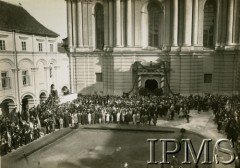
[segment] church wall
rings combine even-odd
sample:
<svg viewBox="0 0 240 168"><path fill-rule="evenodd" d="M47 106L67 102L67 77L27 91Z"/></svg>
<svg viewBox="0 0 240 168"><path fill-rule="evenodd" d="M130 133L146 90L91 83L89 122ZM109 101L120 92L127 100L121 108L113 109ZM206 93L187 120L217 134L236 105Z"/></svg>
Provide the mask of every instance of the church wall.
<svg viewBox="0 0 240 168"><path fill-rule="evenodd" d="M102 56L101 54L97 55L98 54L93 55L89 54L78 54L80 55L75 55L76 63L75 61L76 74L75 72L76 81L75 79L76 87L77 87L76 90L77 92L88 93L92 94L96 91L102 91L102 83L100 83L96 82L96 73L102 73L102 67L100 66L102 63Z"/></svg>
<svg viewBox="0 0 240 168"><path fill-rule="evenodd" d="M116 94L120 95L124 92L128 92L132 90L134 79L131 65L136 61L140 61L144 64L155 63L161 59L169 61L171 67L169 78L171 90L175 93L187 94L203 94L207 93L222 94L228 94L237 93L239 89L239 83L240 77L235 77L240 74L239 61L239 36L237 15L240 11L239 3L234 7L233 16L234 22L232 28L228 26L229 5L230 1L219 0L216 4L216 16L214 36L215 46L207 48L203 47L204 4L206 0L193 1L187 4L182 0L178 0L177 25L177 38L175 46L171 46L173 43L173 36L174 29L173 22L173 1L159 0L154 0L163 6L164 15L164 19L161 23L163 26L163 36L161 40L164 44L158 48L148 46L148 37L147 6L150 0L131 0L132 27L132 45L127 46L128 34L127 1L120 1L120 17L117 18L116 9L116 1L99 1L93 0L91 1L71 1L71 3L82 3L83 33L83 48L75 44L76 47L70 48L76 60L74 76L75 80L76 92L89 93L99 92L105 94ZM105 45L103 50L99 51L94 48L95 44L95 24L94 7L96 3L101 3L104 7L104 41ZM204 74L212 74L212 83L204 83ZM102 74L103 82L96 82L96 73L100 73L100 68ZM228 29L232 29L233 43L226 44L230 34ZM116 46L118 33L120 33L120 45ZM117 19L120 19L120 29L117 29ZM80 32L79 26L72 29L75 29ZM193 16L185 16L189 14ZM186 42L186 46L182 45ZM188 8L192 9L186 10Z"/></svg>
<svg viewBox="0 0 240 168"><path fill-rule="evenodd" d="M127 52L121 53L119 52L111 53L94 54L80 54L76 55L76 75L77 91L86 94L92 94L96 93L122 95L123 92L128 92L133 89L134 79L132 69L132 65L135 61L139 61L144 65L148 64L152 61L153 65L160 60L170 60L170 76L169 74L170 87L173 93L180 93L184 95L195 94L200 94L202 95L206 93L221 94L231 94L233 89L236 94L239 83L236 76L239 70L239 66L240 55L235 52L223 52L219 53L213 52L209 53L209 52L170 53L168 56L160 53L141 53ZM212 83L204 83L204 74L212 74ZM101 72L103 77L103 82L96 82L96 74ZM144 86L144 82L140 85ZM145 78L142 82L147 80Z"/></svg>
<svg viewBox="0 0 240 168"><path fill-rule="evenodd" d="M239 64L238 64L240 56L240 55L235 52L229 52L227 53L220 53L214 57L214 69L215 75L213 79L214 79L214 84L215 84L213 89L215 93L226 94L236 94L238 89L237 88L236 86L238 82L236 81L237 79L236 75L237 75L238 68Z"/></svg>
<svg viewBox="0 0 240 168"><path fill-rule="evenodd" d="M68 68L69 62L67 54L57 52L57 38L42 36L38 36L20 33L11 32L7 31L0 31L0 40L5 40L5 50L0 50L0 72L7 72L7 76L10 81L10 87L4 88L2 86L2 78L0 84L0 105L5 99L10 99L14 101L13 109L16 105L18 109L21 109L21 104L22 98L26 95L30 95L33 97L32 104L38 104L40 99L40 95L43 91L47 96L50 92L50 88L51 84L55 84L55 87L58 91L59 95L61 95L61 90L63 86L67 86L69 89L69 75ZM30 81L25 86L23 83L23 71L27 71L27 81ZM26 52L22 48L22 41L26 42ZM39 51L38 43L42 43L42 47L43 51ZM54 76L50 77L50 65L52 68L53 75ZM53 51L50 51L50 44L53 44Z"/></svg>

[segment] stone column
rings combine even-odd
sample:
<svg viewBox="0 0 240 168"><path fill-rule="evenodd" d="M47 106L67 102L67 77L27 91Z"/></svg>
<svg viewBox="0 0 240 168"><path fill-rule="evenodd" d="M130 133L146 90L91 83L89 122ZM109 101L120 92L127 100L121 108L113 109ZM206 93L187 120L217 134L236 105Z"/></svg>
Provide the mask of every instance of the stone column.
<svg viewBox="0 0 240 168"><path fill-rule="evenodd" d="M173 20L172 27L172 46L177 46L178 44L178 0L174 0L171 2L173 2L172 6L173 6L172 12L173 10L172 17L173 17L172 20L173 18L172 22Z"/></svg>
<svg viewBox="0 0 240 168"><path fill-rule="evenodd" d="M72 11L71 4L71 0L66 0L67 8L67 26L68 40L68 45L70 49L73 45L72 40L73 40L72 35Z"/></svg>
<svg viewBox="0 0 240 168"><path fill-rule="evenodd" d="M240 8L239 0L237 1L235 1L234 6L234 15L233 13L234 18L233 33L234 31L233 36L233 43L236 44L238 43L239 29L240 29L239 24L240 18L239 20L240 15L239 10L240 10L239 6Z"/></svg>
<svg viewBox="0 0 240 168"><path fill-rule="evenodd" d="M111 0L109 0L109 47L113 47L113 1Z"/></svg>
<svg viewBox="0 0 240 168"><path fill-rule="evenodd" d="M76 47L77 45L77 18L76 13L77 15L76 11L77 5L76 4L77 2L76 1L72 1L72 21L73 25L72 23L73 27L73 46Z"/></svg>
<svg viewBox="0 0 240 168"><path fill-rule="evenodd" d="M233 40L233 12L234 4L234 0L228 0L228 17L227 32L227 45L230 44L232 44Z"/></svg>
<svg viewBox="0 0 240 168"><path fill-rule="evenodd" d="M77 3L77 13L78 23L77 21L78 26L77 24L78 36L77 41L78 47L82 47L83 45L83 34L82 29L83 29L82 25L83 27L82 18L82 4L81 0L78 0Z"/></svg>
<svg viewBox="0 0 240 168"><path fill-rule="evenodd" d="M217 3L217 11L216 22L216 26L217 28L215 33L216 37L215 39L216 43L216 46L219 47L221 43L221 32L222 28L221 24L222 24L221 22L222 18L221 20L222 11L221 13L222 4L221 0L218 0Z"/></svg>
<svg viewBox="0 0 240 168"><path fill-rule="evenodd" d="M104 1L104 48L105 50L108 46L109 48L109 34L108 36L109 30L109 3L108 1Z"/></svg>
<svg viewBox="0 0 240 168"><path fill-rule="evenodd" d="M193 29L192 38L192 42L194 46L198 44L198 2L199 2L198 0L194 0L193 11Z"/></svg>
<svg viewBox="0 0 240 168"><path fill-rule="evenodd" d="M130 46L131 47L133 43L132 42L132 36L133 32L132 29L133 31L132 26L132 0L127 0L127 46Z"/></svg>
<svg viewBox="0 0 240 168"><path fill-rule="evenodd" d="M121 0L116 0L116 46L121 46Z"/></svg>
<svg viewBox="0 0 240 168"><path fill-rule="evenodd" d="M183 37L184 37L183 40L183 46L189 46L191 45L192 29L192 0L184 0L185 4L184 5L184 29L183 34L184 32Z"/></svg>

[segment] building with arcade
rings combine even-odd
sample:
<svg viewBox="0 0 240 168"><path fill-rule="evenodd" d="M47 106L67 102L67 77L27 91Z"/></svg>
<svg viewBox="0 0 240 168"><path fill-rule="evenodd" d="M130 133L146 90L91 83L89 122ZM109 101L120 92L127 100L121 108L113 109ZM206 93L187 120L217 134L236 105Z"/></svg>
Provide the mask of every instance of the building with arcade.
<svg viewBox="0 0 240 168"><path fill-rule="evenodd" d="M45 27L33 17L20 5L14 5L6 2L0 1L0 70L1 74L0 87L0 103L1 115L7 115L15 108L20 111L27 106L31 107L38 104L41 101L46 99L50 93L50 89L51 85L55 85L55 87L58 91L59 95L63 94L61 91L69 88L69 60L67 54L58 52L58 43L57 39L59 35Z"/></svg>
<svg viewBox="0 0 240 168"><path fill-rule="evenodd" d="M239 93L240 49L240 1L236 0L66 0L67 12L68 42L68 47L70 51L71 73L70 87L73 92L80 92L84 94L90 94L97 93L115 95L121 95L124 93L135 93L141 88L147 88L151 91L161 87L164 93L178 93L186 95L193 94L203 94L207 93L216 94L225 94L230 95Z"/></svg>

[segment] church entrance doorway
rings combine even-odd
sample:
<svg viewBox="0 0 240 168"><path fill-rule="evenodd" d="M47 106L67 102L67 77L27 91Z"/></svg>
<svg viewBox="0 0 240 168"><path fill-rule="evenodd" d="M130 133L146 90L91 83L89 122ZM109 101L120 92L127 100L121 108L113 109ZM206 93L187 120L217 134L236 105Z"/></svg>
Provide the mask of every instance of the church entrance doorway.
<svg viewBox="0 0 240 168"><path fill-rule="evenodd" d="M145 88L149 90L149 91L153 91L158 88L158 82L156 80L152 79L147 79L149 80L146 80L145 84Z"/></svg>

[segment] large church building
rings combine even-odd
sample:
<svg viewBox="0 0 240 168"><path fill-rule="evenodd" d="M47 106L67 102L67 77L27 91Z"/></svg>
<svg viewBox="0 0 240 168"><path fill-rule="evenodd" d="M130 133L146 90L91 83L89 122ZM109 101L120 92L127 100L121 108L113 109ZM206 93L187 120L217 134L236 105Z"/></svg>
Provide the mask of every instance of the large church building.
<svg viewBox="0 0 240 168"><path fill-rule="evenodd" d="M240 70L240 0L66 0L67 13L68 42L70 61L71 91L86 94L121 95L124 93L135 93L141 88L147 88L151 90L162 88L164 93L179 93L184 95L209 93L214 94L238 94L240 88L239 84Z"/></svg>

